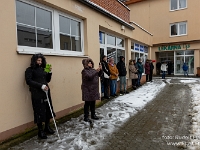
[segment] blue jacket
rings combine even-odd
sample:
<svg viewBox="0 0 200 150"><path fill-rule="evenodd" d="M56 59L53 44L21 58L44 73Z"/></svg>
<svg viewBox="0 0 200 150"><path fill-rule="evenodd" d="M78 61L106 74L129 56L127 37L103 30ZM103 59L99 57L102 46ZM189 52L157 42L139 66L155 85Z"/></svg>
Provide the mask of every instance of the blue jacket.
<svg viewBox="0 0 200 150"><path fill-rule="evenodd" d="M187 71L188 69L188 67L185 62L182 68L183 68L183 71Z"/></svg>

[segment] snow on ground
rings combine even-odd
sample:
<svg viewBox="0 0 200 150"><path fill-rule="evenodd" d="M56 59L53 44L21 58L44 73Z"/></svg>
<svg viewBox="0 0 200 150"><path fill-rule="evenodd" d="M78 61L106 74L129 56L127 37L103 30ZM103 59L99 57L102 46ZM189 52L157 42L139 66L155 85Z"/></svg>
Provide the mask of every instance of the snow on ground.
<svg viewBox="0 0 200 150"><path fill-rule="evenodd" d="M89 123L83 121L83 115L77 118L74 118L61 125L59 125L58 129L61 137L61 141L59 141L56 135L57 134L49 136L47 140L39 140L35 137L16 146L11 149L40 150L44 149L53 150L61 150L65 149L70 150L95 150L99 147L103 146L102 140L111 134L115 130L122 126L129 117L134 115L140 110L157 95L166 84L160 79L150 83L147 83L138 89L127 94L116 98L110 101L101 107L96 109L96 113L100 118L100 120L94 121L94 128L91 130L89 130Z"/></svg>
<svg viewBox="0 0 200 150"><path fill-rule="evenodd" d="M189 84L190 89L191 87L192 95L192 109L191 109L189 114L192 118L191 122L192 124L192 128L190 132L191 134L190 138L191 142L189 144L189 149L194 150L199 149L200 147L200 84L198 83L192 83L194 84Z"/></svg>

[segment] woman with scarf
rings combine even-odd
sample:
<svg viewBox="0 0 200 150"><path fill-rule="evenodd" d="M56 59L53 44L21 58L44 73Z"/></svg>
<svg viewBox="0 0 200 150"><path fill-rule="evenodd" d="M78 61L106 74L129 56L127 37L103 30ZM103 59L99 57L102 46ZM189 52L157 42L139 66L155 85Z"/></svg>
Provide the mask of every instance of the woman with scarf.
<svg viewBox="0 0 200 150"><path fill-rule="evenodd" d="M114 63L114 59L112 58L109 59L109 64L108 64L110 72L110 94L112 97L116 97L117 96L116 92L117 88L117 81L118 75L119 73L117 68L115 64Z"/></svg>

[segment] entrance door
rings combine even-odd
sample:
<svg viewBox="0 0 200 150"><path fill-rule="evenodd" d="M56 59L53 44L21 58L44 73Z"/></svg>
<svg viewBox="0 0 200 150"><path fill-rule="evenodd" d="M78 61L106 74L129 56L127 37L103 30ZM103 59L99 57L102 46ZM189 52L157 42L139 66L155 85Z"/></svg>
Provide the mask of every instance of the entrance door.
<svg viewBox="0 0 200 150"><path fill-rule="evenodd" d="M184 56L177 56L175 60L175 67L176 65L175 70L175 74L183 74L183 70L182 67L184 63Z"/></svg>

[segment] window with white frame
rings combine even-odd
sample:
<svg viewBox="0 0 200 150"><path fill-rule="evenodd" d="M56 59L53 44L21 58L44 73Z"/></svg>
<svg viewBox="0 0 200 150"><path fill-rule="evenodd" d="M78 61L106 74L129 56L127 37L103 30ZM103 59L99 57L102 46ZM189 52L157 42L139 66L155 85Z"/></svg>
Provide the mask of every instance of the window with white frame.
<svg viewBox="0 0 200 150"><path fill-rule="evenodd" d="M81 51L81 43L80 22L76 21L66 17L60 15L59 17L60 33L60 49L63 50L77 51Z"/></svg>
<svg viewBox="0 0 200 150"><path fill-rule="evenodd" d="M170 10L176 10L183 9L187 7L187 0L170 0Z"/></svg>
<svg viewBox="0 0 200 150"><path fill-rule="evenodd" d="M23 47L23 53L30 53L39 52L47 54L49 53L54 54L83 54L83 49L82 42L83 44L82 31L82 20L76 18L60 12L51 8L44 6L35 2L28 2L24 0L16 0L16 16L18 48L19 53Z"/></svg>
<svg viewBox="0 0 200 150"><path fill-rule="evenodd" d="M103 33L105 32L99 31L99 41L101 45L101 46L105 47L105 51L104 54L107 55L108 60L109 58L113 58L115 63L118 63L119 62L119 58L120 56L124 56L125 58L125 54L124 39L122 38L120 38L113 35L107 34Z"/></svg>
<svg viewBox="0 0 200 150"><path fill-rule="evenodd" d="M178 22L180 23L176 23L170 24L170 35L173 36L186 35L187 33L187 22Z"/></svg>
<svg viewBox="0 0 200 150"><path fill-rule="evenodd" d="M18 41L18 45L25 46L35 47L48 48L53 48L52 35L52 14L51 12L25 3L18 1L16 1L16 7L17 13L16 11L17 25L17 31Z"/></svg>

